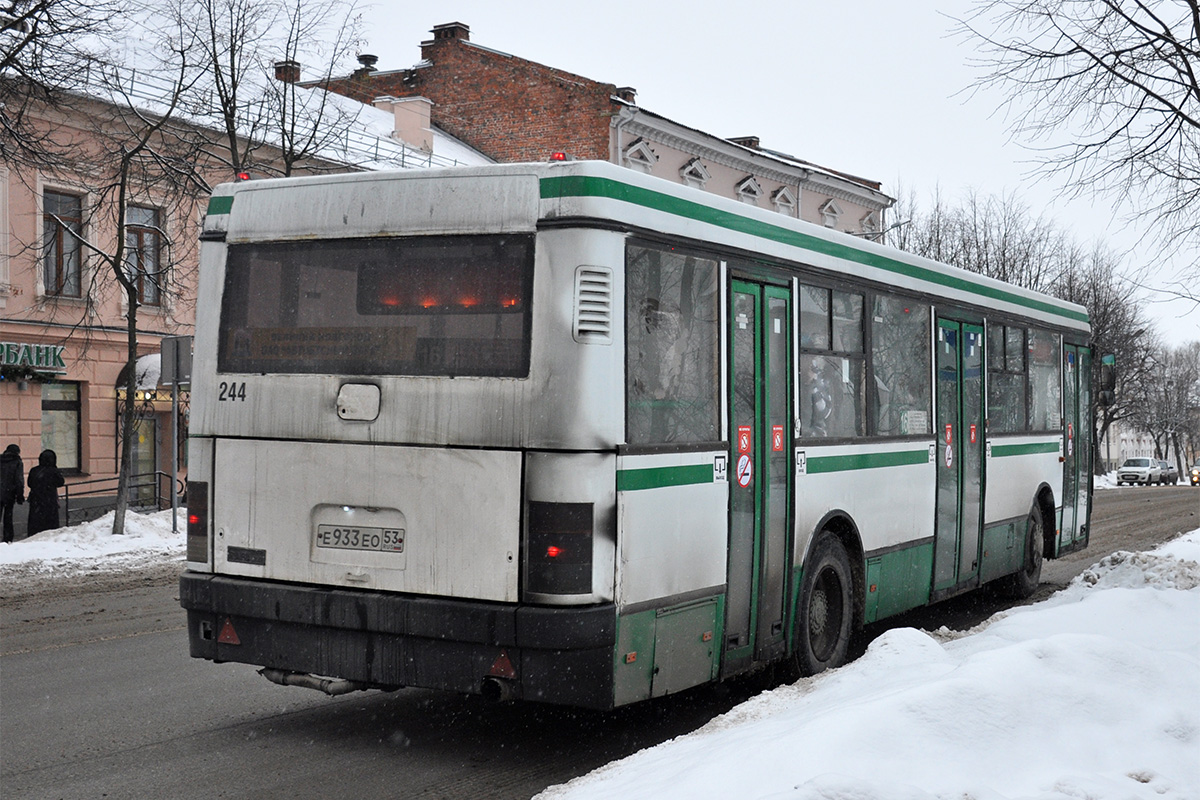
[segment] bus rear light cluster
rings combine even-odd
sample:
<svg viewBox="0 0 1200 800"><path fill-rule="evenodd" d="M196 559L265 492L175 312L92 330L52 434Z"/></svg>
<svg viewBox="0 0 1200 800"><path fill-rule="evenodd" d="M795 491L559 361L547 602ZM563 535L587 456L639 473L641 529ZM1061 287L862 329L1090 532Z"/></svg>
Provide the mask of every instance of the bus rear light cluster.
<svg viewBox="0 0 1200 800"><path fill-rule="evenodd" d="M205 563L209 560L208 514L208 482L188 481L186 486L187 498L187 558L188 562Z"/></svg>
<svg viewBox="0 0 1200 800"><path fill-rule="evenodd" d="M591 594L592 590L593 505L589 503L566 503L532 502L529 505L527 590L533 593L567 595Z"/></svg>

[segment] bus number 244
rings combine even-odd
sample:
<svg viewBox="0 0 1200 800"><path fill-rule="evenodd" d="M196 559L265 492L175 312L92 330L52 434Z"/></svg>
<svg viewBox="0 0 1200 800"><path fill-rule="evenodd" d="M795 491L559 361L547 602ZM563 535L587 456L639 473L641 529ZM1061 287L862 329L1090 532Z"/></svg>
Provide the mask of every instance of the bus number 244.
<svg viewBox="0 0 1200 800"><path fill-rule="evenodd" d="M219 383L218 401L245 401L246 397L246 384L243 382L223 382Z"/></svg>

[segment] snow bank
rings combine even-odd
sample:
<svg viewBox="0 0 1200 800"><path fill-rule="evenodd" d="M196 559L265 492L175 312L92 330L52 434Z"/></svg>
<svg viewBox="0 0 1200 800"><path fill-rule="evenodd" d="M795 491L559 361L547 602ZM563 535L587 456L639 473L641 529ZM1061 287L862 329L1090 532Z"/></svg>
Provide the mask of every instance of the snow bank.
<svg viewBox="0 0 1200 800"><path fill-rule="evenodd" d="M687 798L762 798L772 800L1046 800L1067 798L1193 800L1200 796L1200 562L1200 529L1151 553L1119 553L1103 560L1046 602L1007 611L969 634L946 642L915 629L895 629L878 638L861 659L840 669L759 695L691 734L641 752L539 795L539 800L585 800L620 797Z"/></svg>
<svg viewBox="0 0 1200 800"><path fill-rule="evenodd" d="M168 510L145 515L130 511L126 513L125 532L121 537L112 535L113 511L92 522L43 532L12 544L0 545L0 578L17 568L23 573L52 573L66 575L103 570L123 570L147 562L182 561L185 549L186 512L181 508L178 513L178 533L172 532L172 512Z"/></svg>

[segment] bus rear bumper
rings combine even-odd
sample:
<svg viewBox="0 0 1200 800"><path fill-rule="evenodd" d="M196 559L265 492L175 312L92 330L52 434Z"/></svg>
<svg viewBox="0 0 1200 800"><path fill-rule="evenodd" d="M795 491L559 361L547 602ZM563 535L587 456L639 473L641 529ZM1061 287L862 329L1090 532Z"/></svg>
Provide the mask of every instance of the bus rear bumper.
<svg viewBox="0 0 1200 800"><path fill-rule="evenodd" d="M600 709L613 707L613 656L616 640L616 612L614 604L562 607L513 605L281 583L187 571L180 578L180 603L187 612L190 655L211 661L246 663L273 669L329 676L381 687L409 686L480 694L487 678L503 680L516 698Z"/></svg>

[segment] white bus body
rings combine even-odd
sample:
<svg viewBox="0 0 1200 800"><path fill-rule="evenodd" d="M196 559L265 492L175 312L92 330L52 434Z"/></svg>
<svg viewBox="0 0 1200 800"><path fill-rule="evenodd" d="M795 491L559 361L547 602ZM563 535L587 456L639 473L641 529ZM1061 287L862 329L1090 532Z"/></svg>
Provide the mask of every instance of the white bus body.
<svg viewBox="0 0 1200 800"><path fill-rule="evenodd" d="M420 686L605 708L672 692L790 658L808 672L841 663L852 628L1001 579L1028 593L1042 559L1086 545L1090 486L1089 418L1087 312L1077 306L785 217L602 163L572 162L255 181L218 187L203 230L190 422L188 560L180 588L194 657L262 665L274 681L311 684L307 674L343 679L350 688Z"/></svg>

